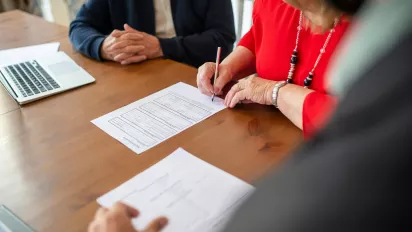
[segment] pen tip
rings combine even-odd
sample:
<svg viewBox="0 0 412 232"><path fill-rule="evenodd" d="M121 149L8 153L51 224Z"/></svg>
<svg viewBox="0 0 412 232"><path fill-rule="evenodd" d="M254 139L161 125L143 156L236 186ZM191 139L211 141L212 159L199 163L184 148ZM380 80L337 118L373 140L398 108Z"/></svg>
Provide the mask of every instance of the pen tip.
<svg viewBox="0 0 412 232"><path fill-rule="evenodd" d="M212 103L214 100L215 94L214 96L213 94L212 99Z"/></svg>

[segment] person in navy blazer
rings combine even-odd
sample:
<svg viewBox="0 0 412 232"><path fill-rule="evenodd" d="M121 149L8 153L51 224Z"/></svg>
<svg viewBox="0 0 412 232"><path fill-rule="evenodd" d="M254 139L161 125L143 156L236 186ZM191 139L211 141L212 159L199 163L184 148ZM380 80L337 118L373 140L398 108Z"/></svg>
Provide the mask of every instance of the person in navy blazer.
<svg viewBox="0 0 412 232"><path fill-rule="evenodd" d="M163 38L156 36L156 12L154 0L88 0L80 9L75 19L70 26L69 37L76 50L89 57L100 61L107 60L118 62L125 65L159 57L163 57L198 67L204 63L215 60L217 47L222 47L222 58L226 57L232 50L236 37L231 0L170 0L171 13L175 32L173 37Z"/></svg>

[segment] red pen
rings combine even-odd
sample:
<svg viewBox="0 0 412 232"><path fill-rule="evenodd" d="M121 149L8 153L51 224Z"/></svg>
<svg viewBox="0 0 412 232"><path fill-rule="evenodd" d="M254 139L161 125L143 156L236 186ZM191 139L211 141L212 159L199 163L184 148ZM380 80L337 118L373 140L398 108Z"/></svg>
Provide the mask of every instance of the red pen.
<svg viewBox="0 0 412 232"><path fill-rule="evenodd" d="M221 54L221 47L218 47L217 51L216 60L216 65L214 77L213 88L216 82L216 80L219 74L219 66ZM212 101L213 101L216 94L217 94L219 93L214 93L212 97Z"/></svg>

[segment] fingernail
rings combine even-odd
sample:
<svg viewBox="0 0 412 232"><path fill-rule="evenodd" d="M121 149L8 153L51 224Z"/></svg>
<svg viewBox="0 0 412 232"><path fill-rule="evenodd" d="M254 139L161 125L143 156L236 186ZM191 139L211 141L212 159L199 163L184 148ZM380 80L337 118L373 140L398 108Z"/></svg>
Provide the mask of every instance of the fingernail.
<svg viewBox="0 0 412 232"><path fill-rule="evenodd" d="M214 91L215 94L219 94L221 92L220 88L215 88Z"/></svg>
<svg viewBox="0 0 412 232"><path fill-rule="evenodd" d="M139 216L140 212L136 209L133 209L133 216L135 217Z"/></svg>
<svg viewBox="0 0 412 232"><path fill-rule="evenodd" d="M168 223L168 220L166 218L162 218L164 219L159 220L159 226L160 228L164 228Z"/></svg>

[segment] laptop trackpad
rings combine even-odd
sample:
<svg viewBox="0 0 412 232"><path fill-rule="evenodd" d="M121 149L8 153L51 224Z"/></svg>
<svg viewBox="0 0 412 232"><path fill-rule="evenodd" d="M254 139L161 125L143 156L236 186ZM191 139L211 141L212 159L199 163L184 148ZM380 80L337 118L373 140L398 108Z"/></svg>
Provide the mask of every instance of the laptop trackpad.
<svg viewBox="0 0 412 232"><path fill-rule="evenodd" d="M49 65L48 67L55 76L61 76L65 75L82 70L73 62L69 61L63 61L61 62Z"/></svg>

